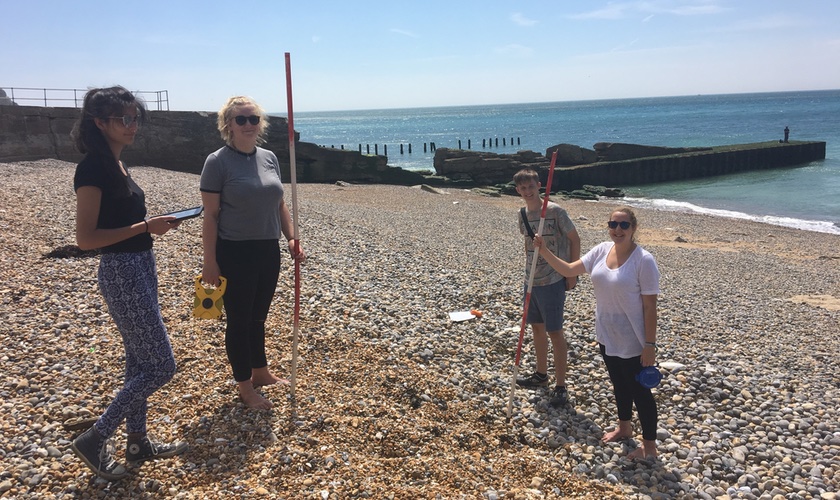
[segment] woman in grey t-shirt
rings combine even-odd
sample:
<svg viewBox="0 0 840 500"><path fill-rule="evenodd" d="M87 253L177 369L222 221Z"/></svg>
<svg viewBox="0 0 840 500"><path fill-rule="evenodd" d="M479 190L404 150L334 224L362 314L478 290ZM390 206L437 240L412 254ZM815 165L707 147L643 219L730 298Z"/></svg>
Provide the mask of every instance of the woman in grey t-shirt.
<svg viewBox="0 0 840 500"><path fill-rule="evenodd" d="M249 408L270 409L273 404L256 391L258 387L286 381L269 371L265 348L265 322L279 277L281 251L278 243L281 235L288 241L290 253L294 256L293 226L290 212L285 202L278 161L274 153L256 145L263 142L268 126L267 117L261 107L248 97L236 96L229 99L219 112L217 126L226 145L208 156L201 174L200 187L204 207L203 238L203 263L202 278L206 283L219 284L219 276L224 276L227 282L224 298L226 325L225 341L227 354L241 399ZM303 260L305 256L301 247L296 258Z"/></svg>

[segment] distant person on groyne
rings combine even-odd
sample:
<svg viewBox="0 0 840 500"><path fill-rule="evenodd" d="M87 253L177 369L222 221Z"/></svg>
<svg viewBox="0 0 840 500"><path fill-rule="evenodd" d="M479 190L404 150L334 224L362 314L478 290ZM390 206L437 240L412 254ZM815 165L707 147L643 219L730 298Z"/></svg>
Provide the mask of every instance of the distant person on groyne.
<svg viewBox="0 0 840 500"><path fill-rule="evenodd" d="M630 458L657 457L656 443L657 413L656 403L651 390L635 379L643 367L654 366L657 347L657 305L660 273L652 255L636 243L635 238L638 223L634 212L628 208L621 208L612 213L607 224L611 241L596 245L580 259L570 263L554 255L541 235L535 235L534 244L550 266L567 278L589 272L596 297L596 336L601 354L613 385L619 420L618 427L601 438L604 443L630 439L633 435L631 422L634 403L642 426L643 445L629 454Z"/></svg>
<svg viewBox="0 0 840 500"><path fill-rule="evenodd" d="M109 441L124 419L127 432L126 461L133 465L146 460L173 457L188 449L185 443L163 444L150 441L147 435L147 399L175 375L176 365L168 335L161 314L158 297L158 283L152 234L162 235L178 225L171 216L146 217L145 194L131 177L127 168L120 160L121 151L133 142L137 130L147 113L144 105L123 87L91 89L85 96L80 116L73 130L73 138L79 151L85 155L75 170L74 185L77 199L76 238L81 250L101 249L101 256L98 271L98 283L110 313L122 337L125 353L124 385L96 423L71 443L73 452L98 475L110 481L121 479L127 474L125 467L117 462L109 451Z"/></svg>
<svg viewBox="0 0 840 500"><path fill-rule="evenodd" d="M550 337L553 353L555 384L549 402L552 406L559 407L568 403L568 392L566 386L566 376L568 361L568 349L563 327L566 290L571 290L576 284L576 277L566 278L556 272L543 260L539 260L533 277L529 277L532 259L539 259L529 235L539 226L543 201L540 195L540 182L538 173L531 169L522 169L512 177L517 191L526 204L518 214L520 233L524 235L525 265L525 283L534 278L526 320L533 332L536 363L535 371L531 375L516 378L517 385L524 387L542 387L548 385L548 343ZM543 232L546 243L557 254L568 260L578 260L580 253L580 238L574 225L565 210L555 203L548 201Z"/></svg>
<svg viewBox="0 0 840 500"><path fill-rule="evenodd" d="M203 263L202 278L206 283L219 285L219 276L225 276L227 283L224 298L226 324L225 341L227 355L241 400L250 408L269 409L273 404L257 392L257 388L286 381L276 376L269 370L265 347L265 323L279 278L281 255L279 240L281 235L287 239L290 254L300 260L306 259L303 249L296 256L291 215L285 201L278 160L272 151L256 146L264 142L268 127L268 117L262 108L249 97L238 96L229 98L218 114L217 127L226 145L207 157L200 178L201 199L205 208L203 226Z"/></svg>

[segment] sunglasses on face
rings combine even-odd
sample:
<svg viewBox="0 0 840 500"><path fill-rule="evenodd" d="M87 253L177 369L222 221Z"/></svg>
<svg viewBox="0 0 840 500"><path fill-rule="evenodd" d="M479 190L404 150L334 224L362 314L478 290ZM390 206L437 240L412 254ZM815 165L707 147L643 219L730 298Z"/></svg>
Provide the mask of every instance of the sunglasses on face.
<svg viewBox="0 0 840 500"><path fill-rule="evenodd" d="M126 115L122 116L113 116L108 119L116 119L121 120L123 125L128 129L132 124L136 124L139 126L140 122L139 121L139 115Z"/></svg>
<svg viewBox="0 0 840 500"><path fill-rule="evenodd" d="M630 222L626 221L617 221L611 220L607 222L609 229L615 229L619 226L622 230L626 230L630 228L631 226Z"/></svg>
<svg viewBox="0 0 840 500"><path fill-rule="evenodd" d="M239 115L234 117L235 123L240 126L244 126L248 121L252 125L258 125L261 117L258 115L253 115L247 116L243 115Z"/></svg>

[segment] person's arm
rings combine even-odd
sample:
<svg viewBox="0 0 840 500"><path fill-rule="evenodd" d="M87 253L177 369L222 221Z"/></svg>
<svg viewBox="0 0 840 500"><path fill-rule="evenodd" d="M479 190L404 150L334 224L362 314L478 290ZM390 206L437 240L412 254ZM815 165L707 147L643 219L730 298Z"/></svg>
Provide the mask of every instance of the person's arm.
<svg viewBox="0 0 840 500"><path fill-rule="evenodd" d="M287 240L290 253L293 257L301 261L304 261L306 257L300 242L297 243L298 249L297 256L295 253L294 230L293 223L289 209L284 200L281 200L279 209L280 213L281 232Z"/></svg>
<svg viewBox="0 0 840 500"><path fill-rule="evenodd" d="M655 365L657 330L657 322L658 318L657 307L658 295L642 295L642 301L644 322L645 338L645 345L642 352L641 361L643 367Z"/></svg>
<svg viewBox="0 0 840 500"><path fill-rule="evenodd" d="M549 265L566 278L575 277L586 272L585 266L582 261L578 259L571 263L562 260L557 257L544 245L544 241L541 235L535 235L534 240L535 247L539 249L540 256L544 258Z"/></svg>
<svg viewBox="0 0 840 500"><path fill-rule="evenodd" d="M220 285L220 269L217 261L216 248L218 237L218 224L220 208L220 193L202 192L201 197L204 208L202 227L203 261L202 280L206 283L216 286Z"/></svg>
<svg viewBox="0 0 840 500"><path fill-rule="evenodd" d="M82 250L89 250L106 247L140 234L147 232L154 234L161 235L176 225L169 223L176 218L169 216L160 216L119 228L105 229L97 227L101 205L102 193L100 188L93 186L80 186L76 192L77 203L76 212L76 239L78 247Z"/></svg>
<svg viewBox="0 0 840 500"><path fill-rule="evenodd" d="M569 241L569 251L570 249L569 257L571 262L579 261L580 257L580 236L576 230L573 230L566 234ZM568 291L573 289L577 283L577 276L566 277L566 290Z"/></svg>

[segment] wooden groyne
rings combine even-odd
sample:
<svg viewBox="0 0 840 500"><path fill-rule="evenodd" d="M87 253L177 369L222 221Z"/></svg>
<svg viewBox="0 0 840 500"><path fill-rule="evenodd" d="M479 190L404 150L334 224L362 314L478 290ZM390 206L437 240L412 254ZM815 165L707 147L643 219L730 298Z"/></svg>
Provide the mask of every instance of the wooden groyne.
<svg viewBox="0 0 840 500"><path fill-rule="evenodd" d="M506 137L481 138L481 150L490 150L501 147L512 147L521 145L521 137ZM379 155L379 143L357 143L358 153ZM414 148L412 143L403 141L395 143L399 147L399 155L412 154ZM472 139L457 139L457 149L461 149L472 150L473 144ZM422 142L423 153L434 153L437 148L436 141ZM320 147L334 149L345 150L345 144L337 146L333 144L329 145L321 144ZM388 143L382 143L382 154L388 157ZM466 144L466 148L462 147Z"/></svg>
<svg viewBox="0 0 840 500"><path fill-rule="evenodd" d="M796 141L784 142L774 141L703 148L679 149L650 146L599 143L599 153L567 144L563 160L558 159L553 179L553 190L572 191L586 185L622 187L713 176L747 171L791 167L825 159L826 143L821 141ZM441 148L435 154L434 165L437 175L447 179L481 185L502 185L510 182L515 172L526 167L538 170L545 184L550 163L548 155L531 151L519 151L514 154L500 154ZM613 146L619 146L622 154L611 154L606 150Z"/></svg>
<svg viewBox="0 0 840 500"><path fill-rule="evenodd" d="M618 187L649 184L714 176L749 171L793 167L825 159L826 145L824 141L799 141L781 142L770 142L714 147L709 150L615 161L602 162L561 168L555 172L555 189L576 189L584 185L606 185Z"/></svg>

